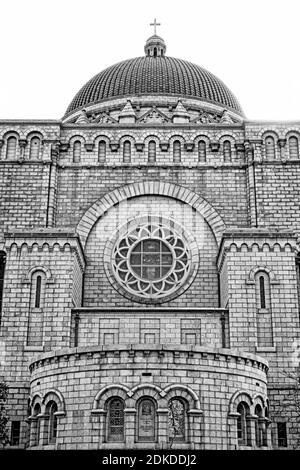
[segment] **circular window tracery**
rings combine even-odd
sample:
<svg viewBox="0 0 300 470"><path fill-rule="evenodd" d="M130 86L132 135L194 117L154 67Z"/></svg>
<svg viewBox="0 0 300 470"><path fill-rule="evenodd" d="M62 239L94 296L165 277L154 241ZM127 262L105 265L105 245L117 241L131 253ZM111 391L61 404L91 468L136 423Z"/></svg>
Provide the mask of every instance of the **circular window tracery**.
<svg viewBox="0 0 300 470"><path fill-rule="evenodd" d="M133 296L148 301L159 301L169 298L185 284L195 268L195 264L191 262L192 256L190 247L182 233L178 234L173 222L167 223L148 221L142 224L135 223L133 227L127 226L127 230L122 236L119 232L111 253L111 268L114 277L122 288Z"/></svg>

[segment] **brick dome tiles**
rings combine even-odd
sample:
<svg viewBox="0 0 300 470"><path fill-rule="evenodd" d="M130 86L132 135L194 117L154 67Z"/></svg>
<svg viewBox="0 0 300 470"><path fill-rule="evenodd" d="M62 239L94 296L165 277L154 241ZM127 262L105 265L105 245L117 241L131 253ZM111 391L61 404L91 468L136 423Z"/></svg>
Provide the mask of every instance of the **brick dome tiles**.
<svg viewBox="0 0 300 470"><path fill-rule="evenodd" d="M66 116L80 109L95 103L111 99L129 96L154 95L174 95L189 98L195 98L213 103L234 111L242 115L243 112L236 98L223 82L211 73L197 65L187 61L163 55L155 57L151 56L138 57L120 62L109 67L93 77L79 90L70 104L66 112Z"/></svg>

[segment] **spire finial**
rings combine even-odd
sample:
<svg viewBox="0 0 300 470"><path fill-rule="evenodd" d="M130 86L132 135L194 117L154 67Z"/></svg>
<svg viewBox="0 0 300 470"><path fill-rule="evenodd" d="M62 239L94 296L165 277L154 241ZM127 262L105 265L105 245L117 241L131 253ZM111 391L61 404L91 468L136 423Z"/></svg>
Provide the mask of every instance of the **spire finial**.
<svg viewBox="0 0 300 470"><path fill-rule="evenodd" d="M157 23L156 18L155 18L153 23L149 23L151 24L149 25L154 27L154 35L156 35L156 28L157 26L161 26L161 24L159 23Z"/></svg>

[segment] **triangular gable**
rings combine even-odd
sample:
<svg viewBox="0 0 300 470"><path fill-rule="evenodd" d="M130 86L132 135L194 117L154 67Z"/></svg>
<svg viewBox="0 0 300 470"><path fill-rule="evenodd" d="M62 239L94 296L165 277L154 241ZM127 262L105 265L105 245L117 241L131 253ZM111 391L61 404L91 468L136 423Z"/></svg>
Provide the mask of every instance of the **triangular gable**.
<svg viewBox="0 0 300 470"><path fill-rule="evenodd" d="M205 124L216 123L220 122L221 117L216 114L209 113L204 111L201 111L198 116L191 121L193 123Z"/></svg>
<svg viewBox="0 0 300 470"><path fill-rule="evenodd" d="M106 112L101 112L101 113L92 117L91 121L92 123L107 124L116 124L119 122L107 114Z"/></svg>
<svg viewBox="0 0 300 470"><path fill-rule="evenodd" d="M158 123L171 122L170 118L162 112L155 107L152 107L152 108L139 118L137 122L142 123Z"/></svg>

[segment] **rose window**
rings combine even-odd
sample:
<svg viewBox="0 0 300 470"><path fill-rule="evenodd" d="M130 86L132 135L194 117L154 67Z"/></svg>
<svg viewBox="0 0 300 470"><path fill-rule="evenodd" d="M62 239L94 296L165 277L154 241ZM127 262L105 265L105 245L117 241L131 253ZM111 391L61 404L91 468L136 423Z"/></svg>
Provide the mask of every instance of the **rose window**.
<svg viewBox="0 0 300 470"><path fill-rule="evenodd" d="M133 227L125 234L117 240L113 249L112 256L112 267L113 273L119 284L130 293L141 298L154 300L166 297L183 285L190 273L191 265L191 256L189 247L182 237L178 235L174 228L163 225L159 223L149 223L142 225Z"/></svg>

